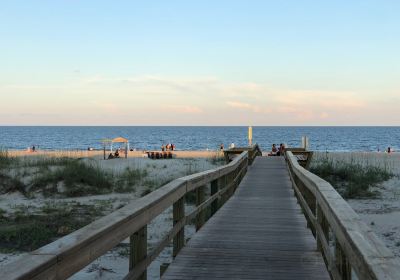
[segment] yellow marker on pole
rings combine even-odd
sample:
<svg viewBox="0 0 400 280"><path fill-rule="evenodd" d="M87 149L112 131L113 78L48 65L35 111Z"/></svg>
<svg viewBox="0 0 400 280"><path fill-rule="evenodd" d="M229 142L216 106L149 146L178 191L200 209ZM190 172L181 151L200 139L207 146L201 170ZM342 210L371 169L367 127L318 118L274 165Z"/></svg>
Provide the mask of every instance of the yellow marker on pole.
<svg viewBox="0 0 400 280"><path fill-rule="evenodd" d="M248 134L249 146L252 146L252 126L249 126L248 130Z"/></svg>

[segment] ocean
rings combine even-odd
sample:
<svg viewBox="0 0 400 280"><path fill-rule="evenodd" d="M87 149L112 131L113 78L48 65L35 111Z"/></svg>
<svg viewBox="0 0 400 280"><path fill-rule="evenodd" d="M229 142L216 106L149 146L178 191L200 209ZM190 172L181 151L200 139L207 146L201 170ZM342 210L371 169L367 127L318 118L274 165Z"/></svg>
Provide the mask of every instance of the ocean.
<svg viewBox="0 0 400 280"><path fill-rule="evenodd" d="M9 150L24 149L33 145L40 149L47 150L86 150L89 146L98 150L102 147L101 140L113 138L121 136L129 139L131 148L142 150L160 149L162 144L173 143L177 150L217 150L222 143L226 147L233 143L237 146L246 146L248 142L247 137L248 127L208 127L158 126L103 127L95 126L86 127L78 126L0 126L0 148ZM255 127L253 129L253 143L258 143L263 150L269 150L272 144L284 143L290 147L300 146L302 136L309 136L310 150L327 151L382 151L390 147L395 151L400 151L400 127L285 127Z"/></svg>

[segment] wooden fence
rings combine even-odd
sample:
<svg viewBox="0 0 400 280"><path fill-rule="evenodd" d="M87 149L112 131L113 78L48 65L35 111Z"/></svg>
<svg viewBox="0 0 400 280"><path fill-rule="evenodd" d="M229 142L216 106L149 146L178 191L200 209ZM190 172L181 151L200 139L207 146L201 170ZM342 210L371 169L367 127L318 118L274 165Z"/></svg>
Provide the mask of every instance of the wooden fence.
<svg viewBox="0 0 400 280"><path fill-rule="evenodd" d="M235 157L245 151L249 152L248 153L248 158L250 166L251 165L256 157L258 156L262 156L262 152L257 143L249 147L243 147L231 148L227 150L224 150L224 156L227 163L234 159Z"/></svg>
<svg viewBox="0 0 400 280"><path fill-rule="evenodd" d="M336 191L329 183L308 171L299 165L296 158L291 151L287 151L286 157L295 193L300 203L307 220L308 224L317 240L318 249L322 252L329 271L333 279L341 279L345 280L354 278L363 280L374 279L400 279L400 263L393 254L361 219L341 196Z"/></svg>
<svg viewBox="0 0 400 280"><path fill-rule="evenodd" d="M130 236L130 250L129 273L124 279L145 279L147 268L166 246L173 242L173 256L177 255L181 248L185 245L184 226L195 221L197 231L206 222L206 210L213 215L217 210L233 193L247 171L249 151L244 151L231 162L225 166L177 179L160 188L146 196L58 240L30 253L14 262L2 267L1 280L16 279L66 279L82 269ZM173 209L173 227L151 253L147 254L147 225L157 216L172 205ZM185 215L185 195L190 192L196 192L196 208L190 214ZM252 154L259 147L255 145L250 149ZM210 191L206 192L206 186L210 186ZM206 198L206 193L210 193L210 197Z"/></svg>

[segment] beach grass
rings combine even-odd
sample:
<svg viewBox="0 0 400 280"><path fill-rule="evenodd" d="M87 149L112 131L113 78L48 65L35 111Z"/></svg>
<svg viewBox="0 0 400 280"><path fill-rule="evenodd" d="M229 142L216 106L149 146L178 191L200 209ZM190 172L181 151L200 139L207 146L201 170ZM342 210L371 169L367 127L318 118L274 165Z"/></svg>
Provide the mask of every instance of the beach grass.
<svg viewBox="0 0 400 280"><path fill-rule="evenodd" d="M33 180L31 189L32 191L39 190L43 190L43 194L48 196L53 194L60 193L68 197L73 197L94 194L102 194L112 192L113 186L112 175L103 170L97 165L87 164L78 159L71 159L63 162L61 167L54 169L44 167ZM62 182L62 190L60 190L60 182Z"/></svg>
<svg viewBox="0 0 400 280"><path fill-rule="evenodd" d="M75 202L69 203L48 203L39 209L31 209L25 206L16 206L15 211L7 216L5 211L1 214L0 237L0 252L27 251L31 251L49 243L58 238L68 234L92 222L97 218L113 210L110 204L103 203L92 205L82 204Z"/></svg>
<svg viewBox="0 0 400 280"><path fill-rule="evenodd" d="M117 192L123 193L127 192L131 192L135 191L137 185L141 184L146 177L148 176L148 172L147 169L144 169L127 167L117 178L114 190Z"/></svg>
<svg viewBox="0 0 400 280"><path fill-rule="evenodd" d="M332 184L332 185L345 199L356 198L366 198L375 197L379 194L371 189L381 183L388 180L394 176L386 166L376 166L358 162L355 158L348 161L330 159L328 156L324 158L320 158L312 163L310 171Z"/></svg>
<svg viewBox="0 0 400 280"><path fill-rule="evenodd" d="M20 162L20 159L17 157L11 155L8 151L9 150L0 147L0 170L6 168L8 168L17 164Z"/></svg>

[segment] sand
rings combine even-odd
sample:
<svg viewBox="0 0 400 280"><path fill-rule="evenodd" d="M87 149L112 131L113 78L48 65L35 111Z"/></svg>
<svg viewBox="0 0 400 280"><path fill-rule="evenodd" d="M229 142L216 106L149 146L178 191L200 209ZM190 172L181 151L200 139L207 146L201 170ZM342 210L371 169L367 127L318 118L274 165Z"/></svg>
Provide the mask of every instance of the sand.
<svg viewBox="0 0 400 280"><path fill-rule="evenodd" d="M104 158L104 152L101 150L88 151L80 150L72 151L74 150L63 150L55 151L39 150L35 152L31 152L24 150L11 150L7 152L12 156L22 157L43 156L60 157L83 158L96 158L100 159ZM207 158L214 157L222 153L218 150L211 150L189 151L184 151L176 150L171 152L175 158ZM138 158L147 157L146 151L128 151L128 158ZM111 152L107 150L106 153L106 157ZM119 156L123 157L125 156L122 152ZM162 152L160 151L154 151L157 152Z"/></svg>
<svg viewBox="0 0 400 280"><path fill-rule="evenodd" d="M400 258L400 153L389 154L372 152L366 153L319 152L314 154L314 159L328 156L334 160L352 161L366 165L370 164L387 168L397 176L375 187L381 196L374 199L352 199L347 201L359 215L384 242L387 246L396 256ZM183 159L163 160L152 160L131 155L128 160L118 159L103 161L95 160L96 164L100 164L103 168L117 172L121 172L127 167L146 168L155 176L160 176L166 178L170 176L183 176L191 170L198 171L215 167L205 155L215 156L215 152L197 152L203 154L201 158L189 160L189 156ZM126 239L120 246L104 255L70 278L83 280L94 279L121 279L128 272L128 260L127 256L121 256L121 252L126 252L128 243ZM169 208L151 223L148 230L150 248L155 245L172 226L172 218L171 209ZM115 199L115 204L123 201L127 203L139 198L137 194L108 194L110 195L90 196L72 199L85 203L95 203L99 200ZM16 193L0 196L0 207L8 207L12 204L32 204L37 205L45 202L45 198L30 200ZM162 263L171 261L172 248L168 246L148 269L148 279L159 279L159 268ZM0 267L21 256L21 254L0 254ZM190 237L194 232L194 227L185 227L185 236ZM94 162L90 159L85 159L89 162ZM194 154L189 152L184 155ZM71 199L65 197L66 201Z"/></svg>
<svg viewBox="0 0 400 280"><path fill-rule="evenodd" d="M27 160L34 160L33 156L37 157L50 156L62 156L81 157L89 164L97 165L106 170L115 174L122 173L126 168L137 169L146 169L148 173L148 178L152 178L159 181L169 181L190 174L214 168L223 163L221 162L215 162L210 158L215 158L216 152L198 151L200 152L179 152L180 157L172 159L153 160L146 157L130 155L129 159L119 158L121 159L104 160L98 155L87 157L83 156L85 152L69 152L69 154L56 154L56 152L44 153L29 153ZM141 192L146 188L139 185L134 193L114 193L102 195L94 195L81 197L65 198L47 198L37 194L34 198L27 198L23 195L17 192L0 195L0 208L5 210L9 213L16 211L17 207L24 206L30 207L36 209L48 203L78 202L85 205L96 204L102 201L106 201L111 202L114 209L120 205L133 202L141 197ZM126 254L128 248L129 240L126 240L117 247L107 253L74 275L71 279L121 279L127 274L129 258ZM170 207L148 225L148 244L150 250L157 244L172 227L172 210ZM171 262L172 251L172 247L167 247L153 263L148 269L149 279L159 279L160 264ZM0 268L5 265L21 257L25 254L19 252L7 254L0 254ZM188 238L194 233L194 226L187 226L185 229L185 237ZM21 157L27 156L23 151L16 154L11 154ZM189 204L186 209L187 214L192 208ZM195 158L196 155L202 156Z"/></svg>
<svg viewBox="0 0 400 280"><path fill-rule="evenodd" d="M330 159L349 162L355 162L364 165L371 165L378 166L389 169L395 176L389 180L372 188L379 193L379 197L372 199L352 199L346 200L350 205L360 216L365 223L370 226L377 236L381 238L389 249L400 259L400 153L390 153L392 154L374 152L356 153L332 152L326 153L323 152L319 153L315 153L313 160L328 156Z"/></svg>

